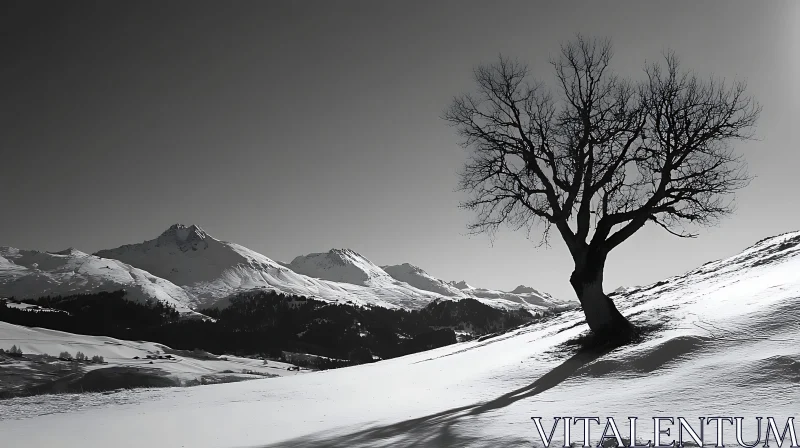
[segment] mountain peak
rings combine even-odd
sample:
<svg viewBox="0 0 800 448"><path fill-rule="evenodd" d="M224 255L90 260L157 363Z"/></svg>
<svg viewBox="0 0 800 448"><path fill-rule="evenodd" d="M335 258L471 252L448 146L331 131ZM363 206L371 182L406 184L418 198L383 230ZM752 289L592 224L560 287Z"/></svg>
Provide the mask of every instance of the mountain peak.
<svg viewBox="0 0 800 448"><path fill-rule="evenodd" d="M378 279L391 280L387 274L365 257L351 249L332 249L324 253L314 253L297 257L290 263L283 265L298 273L326 280L362 285L373 282Z"/></svg>
<svg viewBox="0 0 800 448"><path fill-rule="evenodd" d="M360 254L352 249L342 248L340 249L334 248L330 250L329 249L328 254L332 255L345 256L362 258L366 258Z"/></svg>
<svg viewBox="0 0 800 448"><path fill-rule="evenodd" d="M312 258L326 264L345 265L361 265L365 264L370 265L374 264L365 257L352 249L342 248L332 248L328 252L316 253L296 257L291 264L304 259Z"/></svg>
<svg viewBox="0 0 800 448"><path fill-rule="evenodd" d="M380 268L385 270L390 269L396 271L402 270L409 272L423 274L427 274L423 269L415 265L408 263L404 263L397 265L388 265L380 266Z"/></svg>
<svg viewBox="0 0 800 448"><path fill-rule="evenodd" d="M523 285L519 285L513 290L509 292L513 294L519 294L530 293L541 294L536 289Z"/></svg>
<svg viewBox="0 0 800 448"><path fill-rule="evenodd" d="M402 263L404 264L400 265L408 269L412 272L419 273L426 273L423 269L415 265L408 263Z"/></svg>
<svg viewBox="0 0 800 448"><path fill-rule="evenodd" d="M203 229L196 225L185 226L185 225L179 223L171 226L166 231L162 233L161 237L173 237L180 242L184 242L194 240L204 240L209 236Z"/></svg>
<svg viewBox="0 0 800 448"><path fill-rule="evenodd" d="M454 281L446 282L450 285L458 289L463 290L468 289L472 289L474 288L463 280L460 281Z"/></svg>

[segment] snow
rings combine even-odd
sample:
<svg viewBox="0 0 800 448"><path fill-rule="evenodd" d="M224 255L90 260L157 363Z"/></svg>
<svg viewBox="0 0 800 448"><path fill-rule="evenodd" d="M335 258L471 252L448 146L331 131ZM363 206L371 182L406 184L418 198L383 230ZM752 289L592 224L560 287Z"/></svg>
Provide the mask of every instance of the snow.
<svg viewBox="0 0 800 448"><path fill-rule="evenodd" d="M0 298L0 302L3 302L7 308L13 309L24 310L31 312L48 312L70 314L65 311L61 310L43 307L37 305L15 301L11 301L10 299Z"/></svg>
<svg viewBox="0 0 800 448"><path fill-rule="evenodd" d="M130 300L144 303L150 300L157 300L173 306L180 312L187 315L197 315L189 306L194 299L185 290L169 281L120 261L87 254L73 248L53 253L19 249L4 246L0 248L0 296L14 297L18 299L107 291L126 290L126 297Z"/></svg>
<svg viewBox="0 0 800 448"><path fill-rule="evenodd" d="M397 280L407 283L419 289L429 291L447 296L456 297L466 297L466 295L458 288L432 276L422 269L409 263L405 263L400 265L384 266L381 268L392 277Z"/></svg>
<svg viewBox="0 0 800 448"><path fill-rule="evenodd" d="M641 326L659 329L645 341L603 354L577 354L563 343L587 330L580 310L567 311L546 321L481 341L472 341L366 365L295 376L193 388L165 389L139 394L88 395L80 409L58 397L51 401L8 400L0 404L0 431L7 446L87 448L100 447L241 447L245 446L320 447L436 446L453 447L542 446L530 417L539 416L547 429L555 416L612 416L625 427L628 417L683 416L695 423L698 416L722 415L746 417L745 437L751 441L755 416L774 416L781 427L788 416L795 416L800 378L800 320L795 318L800 302L800 231L763 241L737 256L707 264L685 274L614 296L621 311ZM733 432L726 424L726 439L733 440Z"/></svg>

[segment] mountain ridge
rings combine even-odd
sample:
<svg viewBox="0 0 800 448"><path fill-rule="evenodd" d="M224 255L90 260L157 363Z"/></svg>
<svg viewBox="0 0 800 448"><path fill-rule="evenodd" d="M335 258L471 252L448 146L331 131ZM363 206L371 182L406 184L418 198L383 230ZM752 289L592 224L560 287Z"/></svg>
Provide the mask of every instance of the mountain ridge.
<svg viewBox="0 0 800 448"><path fill-rule="evenodd" d="M96 257L113 260L146 273L141 275L161 279L170 290L182 289L179 300L180 306L195 309L206 307L225 307L232 296L244 291L264 289L336 302L391 308L419 309L435 300L458 300L469 297L494 307L503 309L522 308L537 310L559 306L564 304L531 288L518 294L470 287L464 292L454 284L431 276L421 268L410 263L380 267L353 249L337 248L322 252L296 256L290 263L280 262L238 244L216 239L200 226L176 223L170 226L154 238L137 243L124 244L115 248L99 250L90 255L71 248L51 254L55 257ZM28 280L31 293L55 290L36 286L34 277ZM0 285L0 293L14 288ZM162 293L150 292L152 297L163 296ZM67 288L68 292L75 292L75 288Z"/></svg>

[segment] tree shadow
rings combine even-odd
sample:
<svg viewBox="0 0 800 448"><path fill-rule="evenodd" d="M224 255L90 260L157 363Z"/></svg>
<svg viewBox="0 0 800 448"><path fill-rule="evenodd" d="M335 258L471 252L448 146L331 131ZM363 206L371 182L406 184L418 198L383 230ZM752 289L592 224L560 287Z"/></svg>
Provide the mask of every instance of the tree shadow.
<svg viewBox="0 0 800 448"><path fill-rule="evenodd" d="M423 447L429 446L444 447L464 446L468 443L474 443L478 438L453 431L454 427L468 419L506 407L518 401L538 395L562 383L583 367L613 351L619 345L608 345L580 350L565 361L530 384L489 401L455 408L445 411L384 426L357 431L349 434L330 437L320 433L278 443L262 446L262 448L270 448L285 447L289 448L370 447L386 446ZM489 444L495 447L496 441Z"/></svg>

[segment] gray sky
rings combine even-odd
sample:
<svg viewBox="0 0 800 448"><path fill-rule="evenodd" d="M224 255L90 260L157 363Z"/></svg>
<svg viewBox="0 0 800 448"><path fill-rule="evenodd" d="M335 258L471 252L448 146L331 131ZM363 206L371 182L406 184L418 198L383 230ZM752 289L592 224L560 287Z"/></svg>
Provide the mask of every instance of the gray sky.
<svg viewBox="0 0 800 448"><path fill-rule="evenodd" d="M0 245L55 251L71 246L89 252L153 238L174 223L197 224L219 239L236 242L278 260L337 247L354 249L379 264L410 262L445 280L464 279L474 285L507 290L524 283L566 298L575 298L567 280L572 268L565 246L556 236L549 249L539 249L521 233L501 232L492 246L487 237L465 237L470 212L457 209L456 174L466 157L453 131L439 117L454 95L473 89L471 68L502 53L528 61L539 78L552 76L546 59L576 33L614 39L614 68L623 75L640 76L642 63L659 58L662 49L674 48L686 67L707 74L748 79L750 92L764 105L757 133L761 140L740 146L756 179L738 195L738 213L693 240L676 239L657 227L647 227L610 254L605 289L652 282L736 252L764 237L800 228L797 127L800 110L800 2L777 2L486 2L446 1L390 2L99 2L4 2L0 14L0 152Z"/></svg>

